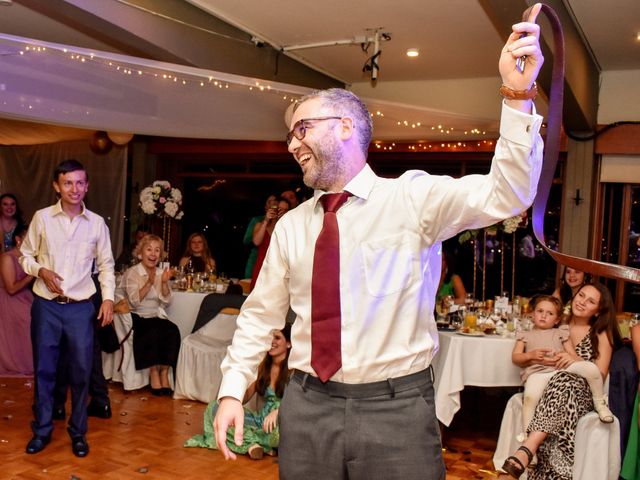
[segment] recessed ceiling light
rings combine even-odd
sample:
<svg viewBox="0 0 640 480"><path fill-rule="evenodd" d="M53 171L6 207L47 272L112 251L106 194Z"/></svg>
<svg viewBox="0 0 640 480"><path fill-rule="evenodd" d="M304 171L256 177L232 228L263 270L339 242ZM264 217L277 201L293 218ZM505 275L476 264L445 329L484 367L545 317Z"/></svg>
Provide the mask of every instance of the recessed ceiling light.
<svg viewBox="0 0 640 480"><path fill-rule="evenodd" d="M639 42L640 40L640 32L638 32L636 38Z"/></svg>
<svg viewBox="0 0 640 480"><path fill-rule="evenodd" d="M419 56L419 49L417 48L410 48L406 51L406 55L410 57L415 57Z"/></svg>

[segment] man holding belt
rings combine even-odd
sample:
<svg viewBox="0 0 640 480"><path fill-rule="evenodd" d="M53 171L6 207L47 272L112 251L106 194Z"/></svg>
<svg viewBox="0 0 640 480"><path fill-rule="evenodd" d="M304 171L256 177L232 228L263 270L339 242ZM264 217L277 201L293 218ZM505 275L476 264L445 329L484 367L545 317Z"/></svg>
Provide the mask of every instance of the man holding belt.
<svg viewBox="0 0 640 480"><path fill-rule="evenodd" d="M360 99L346 90L334 89L312 93L300 100L292 116L287 147L301 167L305 184L315 189L313 198L284 215L276 226L256 288L243 305L233 342L221 367L224 375L219 394L220 404L214 423L217 444L226 458L235 458L225 444L228 427L235 426L234 441L241 444L243 425L242 399L247 385L255 378L257 366L268 347L271 331L282 328L289 304L295 313L289 366L295 370L284 396L279 413L280 430L279 467L282 479L441 479L445 478L430 365L439 343L433 312L441 265L441 242L466 229L482 228L522 212L533 202L541 169L543 144L538 132L543 119L534 112L535 80L543 61L535 19L541 8L537 4L527 22L516 24L501 53L499 64L504 101L499 139L490 172L486 175L471 175L457 179L429 175L421 171L410 171L395 180L377 177L365 161L372 133L371 116ZM525 68L515 64L524 56Z"/></svg>
<svg viewBox="0 0 640 480"><path fill-rule="evenodd" d="M95 260L103 300L97 316L103 326L112 322L115 284L114 265L108 228L102 218L85 208L83 201L89 186L88 176L82 164L75 160L64 160L53 172L53 186L60 198L56 204L36 212L21 248L20 263L26 272L35 277L31 332L34 356L35 394L34 408L35 419L32 423L33 436L27 445L26 452L32 454L40 452L49 443L53 429L52 419L56 373L61 352L69 357L62 364L68 366L67 376L71 392L72 410L68 426L74 456L83 457L90 451L85 436L87 429L87 405L88 387L92 364L95 310L90 298L97 291L91 278L93 261Z"/></svg>

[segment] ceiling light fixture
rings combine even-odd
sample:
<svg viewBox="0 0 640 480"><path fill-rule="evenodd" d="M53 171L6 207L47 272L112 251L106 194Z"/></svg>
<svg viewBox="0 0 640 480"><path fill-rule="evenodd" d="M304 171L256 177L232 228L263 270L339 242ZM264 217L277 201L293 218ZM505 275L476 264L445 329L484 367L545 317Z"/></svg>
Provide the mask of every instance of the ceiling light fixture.
<svg viewBox="0 0 640 480"><path fill-rule="evenodd" d="M365 63L362 72L371 72L371 80L375 82L377 79L379 68L378 60L382 52L380 43L392 40L389 32L384 32L382 28L366 29L371 35L363 36L357 36L352 38L305 44L285 46L281 47L282 52L311 48L324 47L342 45L350 45L359 44L364 52L367 52L370 45L373 45L373 55L369 57Z"/></svg>
<svg viewBox="0 0 640 480"><path fill-rule="evenodd" d="M413 58L419 56L419 49L417 48L409 48L408 50L407 48L406 55L409 57Z"/></svg>

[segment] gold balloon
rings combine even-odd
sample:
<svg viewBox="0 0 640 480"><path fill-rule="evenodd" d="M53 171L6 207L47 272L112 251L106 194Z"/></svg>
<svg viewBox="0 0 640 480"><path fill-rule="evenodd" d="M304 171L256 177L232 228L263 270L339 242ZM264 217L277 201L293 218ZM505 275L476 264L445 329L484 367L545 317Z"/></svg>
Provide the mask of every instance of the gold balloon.
<svg viewBox="0 0 640 480"><path fill-rule="evenodd" d="M94 153L99 155L103 155L107 153L112 149L113 145L106 132L102 131L96 131L92 136L89 144L90 148Z"/></svg>
<svg viewBox="0 0 640 480"><path fill-rule="evenodd" d="M107 132L108 137L114 144L119 146L123 146L130 142L133 137L133 133L119 132Z"/></svg>

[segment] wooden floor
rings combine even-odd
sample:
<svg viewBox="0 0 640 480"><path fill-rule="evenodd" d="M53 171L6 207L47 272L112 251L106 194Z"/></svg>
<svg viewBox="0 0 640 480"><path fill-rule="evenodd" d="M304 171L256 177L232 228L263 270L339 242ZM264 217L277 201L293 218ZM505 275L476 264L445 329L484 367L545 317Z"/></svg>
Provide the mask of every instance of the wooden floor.
<svg viewBox="0 0 640 480"><path fill-rule="evenodd" d="M81 460L72 454L65 423L57 420L51 442L43 452L33 455L26 455L25 447L31 436L30 428L33 387L32 379L0 378L0 479L62 479L81 480L104 479L124 480L129 479L184 479L269 480L278 478L277 456L257 460L241 457L236 461L225 461L218 451L195 448L182 448L183 442L192 435L202 432L202 418L205 406L201 403L153 396L147 391L124 392L120 383L109 384L113 418L106 420L90 417L88 438L90 454ZM475 408L462 409L469 414L458 414L451 429L446 429L444 436L444 455L447 468L447 479L496 479L491 460L496 442L499 418L487 427L487 415L478 415Z"/></svg>

